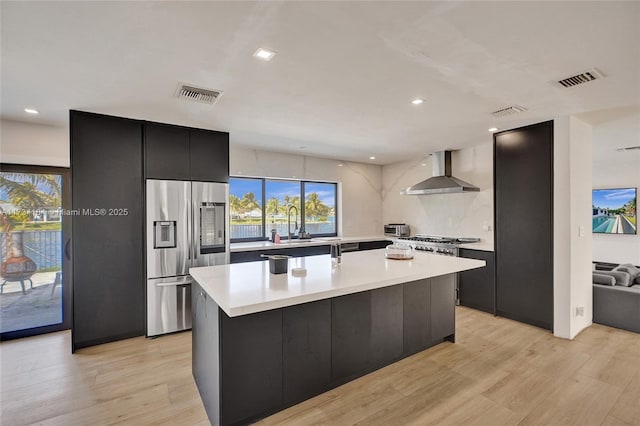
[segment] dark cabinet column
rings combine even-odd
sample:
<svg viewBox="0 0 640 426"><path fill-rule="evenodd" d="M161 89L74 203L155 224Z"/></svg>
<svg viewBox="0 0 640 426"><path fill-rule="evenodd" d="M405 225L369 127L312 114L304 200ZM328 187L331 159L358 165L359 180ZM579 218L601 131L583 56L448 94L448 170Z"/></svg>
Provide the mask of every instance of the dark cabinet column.
<svg viewBox="0 0 640 426"><path fill-rule="evenodd" d="M495 264L493 252L467 249L460 249L459 257L482 260L486 261L486 267L465 271L458 273L460 305L495 314Z"/></svg>
<svg viewBox="0 0 640 426"><path fill-rule="evenodd" d="M190 180L189 132L188 128L156 123L145 123L145 143L146 177L152 179Z"/></svg>
<svg viewBox="0 0 640 426"><path fill-rule="evenodd" d="M282 308L248 315L230 318L223 311L219 310L221 341L221 424L225 425L245 421L272 409L283 405L283 347Z"/></svg>
<svg viewBox="0 0 640 426"><path fill-rule="evenodd" d="M496 275L496 314L551 330L553 326L553 121L494 134L495 233Z"/></svg>
<svg viewBox="0 0 640 426"><path fill-rule="evenodd" d="M191 129L189 133L190 139L190 176L191 180L198 181L221 182L227 183L229 180L229 134L224 132L213 131L198 129Z"/></svg>
<svg viewBox="0 0 640 426"><path fill-rule="evenodd" d="M431 278L431 292L430 296L431 316L431 339L434 344L439 342L446 338L455 334L455 274L448 275Z"/></svg>
<svg viewBox="0 0 640 426"><path fill-rule="evenodd" d="M390 363L402 357L403 351L403 293L401 284L371 291L371 335L369 359L369 366L373 369Z"/></svg>
<svg viewBox="0 0 640 426"><path fill-rule="evenodd" d="M283 329L284 403L289 404L301 401L326 390L331 380L331 300L323 300L289 307L283 309Z"/></svg>
<svg viewBox="0 0 640 426"><path fill-rule="evenodd" d="M220 393L219 320L218 307L197 283L193 283L191 292L192 302L193 327L192 334L192 373L207 413L210 419L219 419L220 413Z"/></svg>
<svg viewBox="0 0 640 426"><path fill-rule="evenodd" d="M369 362L369 351L371 324L371 292L362 292L343 296L332 299L331 327L332 375L332 380L340 380L357 376L360 372L365 371Z"/></svg>
<svg viewBox="0 0 640 426"><path fill-rule="evenodd" d="M431 345L431 336L430 287L430 279L426 279L409 283L403 284L403 302L404 306L403 315L404 351L407 356L421 351L427 348Z"/></svg>
<svg viewBox="0 0 640 426"><path fill-rule="evenodd" d="M145 326L144 266L143 253L143 221L142 124L138 121L75 111L70 112L72 187L72 206L79 214L72 217L73 237L72 247L73 259L73 320L72 339L73 349L144 334Z"/></svg>
<svg viewBox="0 0 640 426"><path fill-rule="evenodd" d="M496 314L551 330L553 326L553 121L538 124L500 133L494 135L495 175L495 238L496 260Z"/></svg>

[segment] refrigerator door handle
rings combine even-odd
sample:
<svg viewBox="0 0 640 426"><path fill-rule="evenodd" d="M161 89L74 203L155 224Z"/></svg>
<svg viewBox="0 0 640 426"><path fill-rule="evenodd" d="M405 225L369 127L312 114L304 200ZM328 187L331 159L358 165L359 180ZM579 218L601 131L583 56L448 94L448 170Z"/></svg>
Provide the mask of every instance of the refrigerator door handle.
<svg viewBox="0 0 640 426"><path fill-rule="evenodd" d="M156 286L159 287L172 286L189 285L193 284L193 280L183 280L181 281L173 281L156 283Z"/></svg>

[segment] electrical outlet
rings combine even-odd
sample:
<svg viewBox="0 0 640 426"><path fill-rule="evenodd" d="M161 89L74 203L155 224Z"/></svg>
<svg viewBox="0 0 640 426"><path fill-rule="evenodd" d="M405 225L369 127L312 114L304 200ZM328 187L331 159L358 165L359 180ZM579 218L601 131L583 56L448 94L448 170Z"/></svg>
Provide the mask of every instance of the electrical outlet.
<svg viewBox="0 0 640 426"><path fill-rule="evenodd" d="M575 310L575 316L584 316L584 307L576 307Z"/></svg>

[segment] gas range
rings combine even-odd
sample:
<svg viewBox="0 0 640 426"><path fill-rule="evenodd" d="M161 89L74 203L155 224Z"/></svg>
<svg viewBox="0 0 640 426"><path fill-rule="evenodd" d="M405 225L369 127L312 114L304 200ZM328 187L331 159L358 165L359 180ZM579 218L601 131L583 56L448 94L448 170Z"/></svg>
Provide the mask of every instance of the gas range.
<svg viewBox="0 0 640 426"><path fill-rule="evenodd" d="M458 256L458 247L460 244L475 243L481 240L478 238L465 238L447 237L418 234L412 237L402 237L396 239L397 243L401 243L411 245L415 250L451 256Z"/></svg>

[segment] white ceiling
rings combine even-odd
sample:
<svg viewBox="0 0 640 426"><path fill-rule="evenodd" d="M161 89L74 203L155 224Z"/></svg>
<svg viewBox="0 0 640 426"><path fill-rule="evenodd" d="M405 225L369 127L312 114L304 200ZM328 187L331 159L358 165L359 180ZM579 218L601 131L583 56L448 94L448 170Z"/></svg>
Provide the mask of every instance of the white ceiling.
<svg viewBox="0 0 640 426"><path fill-rule="evenodd" d="M1 118L67 126L69 108L228 131L234 144L348 160L369 162L370 154L378 158L373 163L384 164L425 155L436 150L460 148L492 139L488 127L507 129L563 115L640 106L640 2L354 2L54 2L1 2ZM178 81L225 91L213 107L177 99L174 94ZM607 78L565 90L552 82L597 66ZM515 104L529 109L515 116L495 118L489 112ZM278 54L268 63L253 58L252 53L260 46L275 50ZM38 108L40 115L27 118L24 107ZM416 97L426 99L419 107L409 102Z"/></svg>

